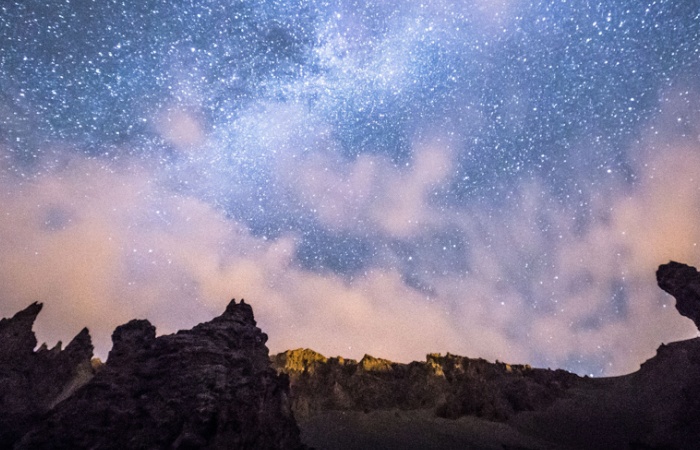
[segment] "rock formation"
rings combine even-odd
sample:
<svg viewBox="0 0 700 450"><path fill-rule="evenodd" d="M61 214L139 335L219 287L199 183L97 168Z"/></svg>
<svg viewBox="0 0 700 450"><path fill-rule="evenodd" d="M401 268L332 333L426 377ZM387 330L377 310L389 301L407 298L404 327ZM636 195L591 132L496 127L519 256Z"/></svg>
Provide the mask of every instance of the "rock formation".
<svg viewBox="0 0 700 450"><path fill-rule="evenodd" d="M154 328L147 320L133 320L115 330L112 337L113 346L106 363L92 379L50 410L25 433L26 429L14 428L16 436L24 434L15 449L71 449L88 448L111 449L210 449L247 448L292 449L303 448L288 399L288 380L270 367L265 335L256 325L251 306L232 301L220 317L176 334L156 337ZM31 323L26 317L39 312L34 306L21 314L16 323ZM53 379L49 371L41 374L48 381ZM15 332L9 331L1 336L6 339Z"/></svg>
<svg viewBox="0 0 700 450"><path fill-rule="evenodd" d="M275 369L290 376L292 403L307 443L319 447L357 449L369 447L456 448L597 449L601 448L676 449L696 449L700 440L700 337L659 346L656 356L645 362L636 373L614 378L584 378L559 370L553 371L451 355L429 354L424 362L401 364L366 356L360 361L326 357L310 350L287 351L272 358ZM700 325L700 274L692 267L673 262L660 267L657 273L659 286L676 297L678 311ZM474 421L461 421L464 417L484 419L476 426ZM439 418L448 418L459 424L451 425Z"/></svg>
<svg viewBox="0 0 700 450"><path fill-rule="evenodd" d="M656 276L659 287L676 298L676 307L680 314L693 320L697 327L700 328L700 275L695 268L678 262L671 261L668 264L662 265L658 268Z"/></svg>
<svg viewBox="0 0 700 450"><path fill-rule="evenodd" d="M35 320L42 308L42 304L34 303L24 310L17 313L12 318L0 320L0 412L0 448L11 448L14 444L40 417L90 379L93 374L91 363L93 348L88 330L84 328L63 351L60 341L52 350L43 345L35 351L37 341L32 329Z"/></svg>
<svg viewBox="0 0 700 450"><path fill-rule="evenodd" d="M341 358L329 358L307 349L299 349L278 354L272 358L273 365L279 372L287 374L291 380L293 409L298 417L305 417L329 410L365 411L396 408L404 410L431 409L440 417L456 418L465 415L472 415L490 420L505 421L516 412L543 408L578 381L579 377L561 370L535 369L527 366L490 363L482 359L475 359L452 355L428 354L425 362L401 364L365 355L360 362Z"/></svg>
<svg viewBox="0 0 700 450"><path fill-rule="evenodd" d="M96 372L90 364L92 345L85 329L65 348L33 350L37 343L31 327L42 306L36 303L0 324L0 448L33 449L93 448L106 449L148 449L304 448L292 410L300 421L304 441L319 448L502 448L541 449L656 448L695 449L700 441L700 338L666 344L635 373L615 378L582 378L561 370L538 369L453 355L428 354L425 361L401 364L366 355L360 361L326 357L311 350L292 350L269 357L265 344L267 336L257 328L250 305L232 301L221 316L177 334L156 337L155 327L145 320L132 320L113 331L113 346L106 363ZM673 262L660 267L657 273L659 286L676 297L678 312L700 323L700 274L692 267Z"/></svg>

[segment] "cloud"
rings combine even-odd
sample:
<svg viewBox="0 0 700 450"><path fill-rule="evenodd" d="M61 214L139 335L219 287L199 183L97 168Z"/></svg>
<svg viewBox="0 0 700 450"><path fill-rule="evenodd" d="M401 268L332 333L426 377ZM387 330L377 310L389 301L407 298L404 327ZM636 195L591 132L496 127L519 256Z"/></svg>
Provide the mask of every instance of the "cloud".
<svg viewBox="0 0 700 450"><path fill-rule="evenodd" d="M639 264L643 267L653 266L656 261L674 258L681 260L690 260L697 259L700 240L700 228L697 223L700 218L700 179L698 175L700 168L700 154L697 148L680 147L664 153L651 156L641 171L642 180L636 195L623 200L614 213L614 226L624 237L625 243L630 247L638 250L636 257L640 258Z"/></svg>
<svg viewBox="0 0 700 450"><path fill-rule="evenodd" d="M589 203L580 208L562 200L550 191L546 180L524 179L501 210L474 203L464 209L446 209L429 198L455 174L448 143L415 146L413 163L406 167L397 167L384 157L363 155L349 162L334 157L332 153L313 153L284 167L282 172L296 174L287 184L331 231L379 235L381 243L400 243L416 250L410 264L396 251L378 263L385 270L400 266L406 295L414 291L423 292L434 306L449 315L450 333L461 337L447 346L472 356L481 356L613 374L628 373L652 355L658 343L687 338L698 333L690 322L677 314L670 298L656 287L654 274L657 266L671 259L700 264L699 243L700 192L696 174L700 171L699 145L674 142L676 134L663 126L665 115L649 128L660 131L667 144L663 152L653 152L653 142L645 140L632 150L636 151L633 184L614 174L602 178L594 189L584 193ZM443 272L434 270L441 257L437 242L426 237L437 233L452 234L465 263ZM448 257L448 247L442 246L442 257ZM581 210L588 211L587 218L580 218Z"/></svg>
<svg viewBox="0 0 700 450"><path fill-rule="evenodd" d="M191 150L203 144L205 137L202 121L197 115L186 111L182 108L171 108L161 113L156 122L156 128L159 134L170 144L181 150Z"/></svg>
<svg viewBox="0 0 700 450"><path fill-rule="evenodd" d="M691 322L675 313L672 300L655 286L654 269L669 258L700 265L700 183L700 144L692 138L674 142L677 109L670 105L630 158L636 178L632 184L611 174L583 196L590 202L582 208L559 199L544 179L523 179L500 207L474 202L448 207L436 200L459 171L454 162L457 145L448 134L434 133L413 142L411 161L401 166L384 156L363 154L351 159L340 155L339 146L321 120L299 105L267 105L253 117L242 114L234 130L264 137L259 149L242 149L231 158L254 158L262 148L270 197L284 194L277 213L290 216L301 210L331 236L345 234L371 243L373 256L354 274L304 268L297 257L304 238L302 229L291 228L273 239L254 232L219 206L227 198L214 188L208 195L176 189L161 167L150 160L90 158L59 149L49 153L62 157L40 161L33 176L18 175L8 154L0 154L0 315L8 316L35 300L47 304L36 326L40 341L68 340L84 326L90 327L100 356L106 357L113 328L133 318L149 318L162 334L191 326L220 313L230 297L245 297L253 306L273 352L304 345L326 354L360 358L365 352L406 362L435 351L606 374L633 372L663 342L697 335ZM190 114L174 109L165 118L162 134L184 150L208 141L199 155L210 156L217 144ZM178 170L173 176L208 189L228 183L225 194L237 186L234 179L207 177L208 163L191 155L178 161L186 170L190 162L197 171Z"/></svg>
<svg viewBox="0 0 700 450"><path fill-rule="evenodd" d="M314 152L300 158L290 158L281 162L278 170L287 187L298 195L301 203L311 210L324 225L336 230L353 230L360 226L365 230L401 239L413 237L432 225L435 215L430 196L435 189L448 181L454 170L452 145L448 139L436 137L431 140L416 144L412 163L399 170L386 158L370 155L362 155L351 161L346 161L329 152Z"/></svg>
<svg viewBox="0 0 700 450"><path fill-rule="evenodd" d="M0 275L3 315L7 316L37 299L47 304L36 326L40 341L67 340L85 325L91 328L99 354L104 357L109 348L109 335L114 327L135 317L150 318L162 333L191 326L220 312L230 296L247 297L253 304L260 321L271 336L271 344L278 352L291 345L314 346L329 353L339 352L359 357L363 351L404 359L459 339L451 333L442 312L425 301L422 295L405 287L397 271L380 271L350 284L338 276L325 276L301 270L292 262L296 244L293 235L273 241L252 237L245 229L201 201L158 190L145 169L136 166L107 168L95 160L75 157L55 172L26 180L3 176L3 214L0 218Z"/></svg>

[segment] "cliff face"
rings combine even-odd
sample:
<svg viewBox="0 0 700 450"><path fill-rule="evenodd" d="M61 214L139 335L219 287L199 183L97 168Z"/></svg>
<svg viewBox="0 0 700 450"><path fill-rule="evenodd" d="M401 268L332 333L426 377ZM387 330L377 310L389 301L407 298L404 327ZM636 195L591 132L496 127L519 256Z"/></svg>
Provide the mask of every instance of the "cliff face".
<svg viewBox="0 0 700 450"><path fill-rule="evenodd" d="M37 449L98 448L102 449L185 448L210 449L279 448L290 449L303 448L288 400L288 380L271 369L266 344L267 336L256 326L251 306L232 301L222 315L210 321L172 335L156 337L154 328L147 320L134 320L117 328L112 336L113 346L106 363L90 381L54 407L23 436L15 449ZM41 375L50 380L49 371Z"/></svg>
<svg viewBox="0 0 700 450"><path fill-rule="evenodd" d="M568 388L578 382L579 377L561 370L556 371L499 363L490 363L482 359L475 359L452 355L428 354L425 362L400 364L366 355L361 361L325 357L309 349L298 349L276 355L272 359L274 368L290 377L293 407L296 415L303 418L328 410L365 411L396 408L404 410L432 409L438 417L454 418L469 415L502 422L518 412L543 408L550 404Z"/></svg>
<svg viewBox="0 0 700 450"><path fill-rule="evenodd" d="M37 341L32 329L35 320L42 308L42 304L34 303L11 318L0 320L0 412L0 448L11 448L14 444L40 417L90 379L93 375L91 360L93 348L88 330L84 329L62 350L60 341L52 350L43 345L35 351Z"/></svg>

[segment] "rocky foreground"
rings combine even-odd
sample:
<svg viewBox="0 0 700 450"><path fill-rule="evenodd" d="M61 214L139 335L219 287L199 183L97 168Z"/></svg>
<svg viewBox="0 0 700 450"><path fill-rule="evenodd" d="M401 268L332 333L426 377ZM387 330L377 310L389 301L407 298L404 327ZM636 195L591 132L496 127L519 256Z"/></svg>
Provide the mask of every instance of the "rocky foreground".
<svg viewBox="0 0 700 450"><path fill-rule="evenodd" d="M451 355L429 354L424 362L400 364L366 355L361 361L325 357L311 350L292 350L270 357L265 344L267 336L257 328L250 305L232 301L220 317L175 334L155 337L155 329L147 320L134 320L116 329L106 365L91 361L93 350L88 329L82 330L64 350L60 343L53 349L38 345L31 328L43 305L35 303L9 319L0 320L0 449L226 449L230 448L295 449L308 445L321 449L412 448L419 449L597 449L601 448L660 449L696 449L700 440L700 338L664 345L636 373L616 378L585 379L561 370L547 370ZM694 268L674 262L661 266L656 274L661 288L676 297L678 311L700 325L700 275Z"/></svg>
<svg viewBox="0 0 700 450"><path fill-rule="evenodd" d="M11 319L0 322L0 337L3 349L0 373L0 448L33 449L273 449L304 449L288 400L288 382L285 376L279 376L270 366L265 334L255 326L252 309L248 304L232 301L222 315L210 321L172 335L155 337L155 328L147 320L134 320L117 328L112 336L113 346L105 366L96 371L90 365L92 346L86 329L64 349L32 351L36 342L31 327L42 305L34 304Z"/></svg>

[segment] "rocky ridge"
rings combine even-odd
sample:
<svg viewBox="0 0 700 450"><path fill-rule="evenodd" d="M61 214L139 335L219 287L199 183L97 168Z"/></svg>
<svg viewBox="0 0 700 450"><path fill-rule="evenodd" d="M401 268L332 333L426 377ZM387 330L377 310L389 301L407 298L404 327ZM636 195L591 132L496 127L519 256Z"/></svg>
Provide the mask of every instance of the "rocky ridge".
<svg viewBox="0 0 700 450"><path fill-rule="evenodd" d="M0 447L22 449L65 449L72 448L123 449L164 448L183 449L268 448L291 449L304 448L288 400L288 381L285 376L278 376L270 366L265 334L256 325L250 304L232 301L220 317L175 334L156 337L155 327L146 320L133 320L117 328L112 335L113 346L106 363L90 380L57 404L47 403L47 408L26 421L27 427L9 427L13 434ZM19 329L25 341L24 351L32 347L31 324L38 311L34 305L9 321L9 329ZM45 371L38 377L51 382L51 371ZM4 340L15 332L9 331L0 336ZM86 330L78 336L89 336ZM41 380L32 379L30 385Z"/></svg>
<svg viewBox="0 0 700 450"><path fill-rule="evenodd" d="M513 365L453 355L428 354L425 362L396 363L366 355L359 361L337 357L329 358L308 349L297 349L275 355L272 359L274 368L290 377L293 408L296 416L302 418L329 410L365 411L397 408L403 410L432 409L438 417L453 418L468 415L496 421L505 421L518 412L545 408L572 386L579 382L580 377L562 370L534 369L526 365Z"/></svg>
<svg viewBox="0 0 700 450"><path fill-rule="evenodd" d="M366 355L361 361L327 357L308 349L291 350L272 357L273 367L290 377L292 405L308 444L330 448L398 447L399 443L415 448L471 448L592 449L607 448L662 449L695 449L700 441L700 338L660 345L655 357L642 364L639 371L625 376L599 379L578 376L561 370L547 370L451 355L428 354L425 361L400 364ZM657 277L660 287L675 297L677 309L700 327L700 275L695 268L675 262L659 266ZM461 419L474 417L484 419L479 426ZM459 425L440 422L441 418L459 421Z"/></svg>

